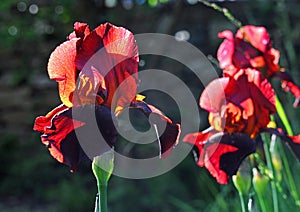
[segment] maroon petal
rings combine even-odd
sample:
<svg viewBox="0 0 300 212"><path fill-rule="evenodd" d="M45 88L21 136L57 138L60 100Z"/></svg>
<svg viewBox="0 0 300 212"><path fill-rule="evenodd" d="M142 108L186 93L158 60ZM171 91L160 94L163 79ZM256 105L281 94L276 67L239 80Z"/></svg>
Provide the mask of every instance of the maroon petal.
<svg viewBox="0 0 300 212"><path fill-rule="evenodd" d="M162 157L166 157L170 154L172 149L178 142L180 134L180 124L175 124L158 109L153 106L141 101L136 101L131 104L129 111L131 118L131 122L136 122L133 125L137 124L137 127L142 129L142 131L149 130L152 125L154 132L157 136L157 140L159 145L159 155ZM122 113L125 111L121 111L118 117L122 117Z"/></svg>
<svg viewBox="0 0 300 212"><path fill-rule="evenodd" d="M76 59L76 65L77 69L82 70L86 65L88 69L92 66L97 69L104 78L107 90L107 98L105 104L106 106L111 107L112 111L113 111L119 107L123 108L125 105L129 105L136 95L137 84L138 80L137 76L138 68L138 49L133 34L124 28L115 26L109 23L106 23L99 26L94 30L84 39ZM116 94L118 88L118 92L114 103L113 98Z"/></svg>
<svg viewBox="0 0 300 212"><path fill-rule="evenodd" d="M42 132L41 140L49 149L51 155L60 162L66 164L71 167L71 170L76 170L79 163L86 156L81 146L83 143L85 147L85 151L88 151L90 157L100 155L109 149L115 142L117 135L114 125L113 116L108 108L101 106L94 107L90 105L85 105L87 106L69 108L56 114L52 117L50 126L45 126ZM99 131L108 145L97 144L102 140L91 130L94 128L93 124L96 124L97 133ZM97 122L93 122L93 116L96 121ZM78 135L80 135L80 142L78 139ZM35 129L41 129L40 126ZM93 148L96 147L104 147L102 148Z"/></svg>
<svg viewBox="0 0 300 212"><path fill-rule="evenodd" d="M217 133L215 134L199 133L195 145L198 151L197 163L200 167L205 166L211 174L213 176L217 179L218 183L223 184L228 184L228 179L236 173L241 163L249 154L254 153L256 148L256 144L254 140L250 139L248 135L239 133L227 134L229 133ZM190 136L189 136L185 138L184 137L184 141L189 142ZM208 139L206 135L210 135Z"/></svg>

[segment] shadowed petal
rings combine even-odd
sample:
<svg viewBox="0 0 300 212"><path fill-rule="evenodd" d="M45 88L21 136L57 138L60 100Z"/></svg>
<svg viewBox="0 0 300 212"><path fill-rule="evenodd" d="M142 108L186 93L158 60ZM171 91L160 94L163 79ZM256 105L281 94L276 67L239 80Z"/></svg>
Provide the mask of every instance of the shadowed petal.
<svg viewBox="0 0 300 212"><path fill-rule="evenodd" d="M159 148L159 155L162 157L166 157L170 154L172 149L178 142L180 134L180 124L175 124L158 109L153 106L141 101L136 101L131 104L129 109L130 119L133 125L141 131L145 131L151 130L151 135L154 135L158 142ZM122 119L124 110L123 112L122 110L118 116ZM139 138L142 139L144 138Z"/></svg>
<svg viewBox="0 0 300 212"><path fill-rule="evenodd" d="M202 167L205 166L207 169L216 179L220 184L227 184L230 177L236 173L242 161L250 154L255 152L256 145L254 140L250 139L248 135L240 133L235 133L231 134L225 133L215 133L210 134L208 133L199 133L196 140L195 145L198 151L197 164ZM189 135L184 138L185 143L189 141L192 137Z"/></svg>
<svg viewBox="0 0 300 212"><path fill-rule="evenodd" d="M41 140L49 149L51 155L60 162L66 164L71 167L71 170L76 170L79 163L82 159L86 158L86 155L81 147L84 143L85 151L89 151L87 155L95 154L99 155L106 151L114 144L117 137L117 133L113 121L114 118L109 109L103 106L98 106L94 107L89 105L82 107L78 106L78 107L69 108L61 112L57 113L52 117L50 126L45 126L42 132ZM94 124L96 124L97 133L99 131L108 145L101 145L102 141L93 130L94 128ZM102 148L93 148L96 147L104 147ZM36 128L40 129L41 127Z"/></svg>

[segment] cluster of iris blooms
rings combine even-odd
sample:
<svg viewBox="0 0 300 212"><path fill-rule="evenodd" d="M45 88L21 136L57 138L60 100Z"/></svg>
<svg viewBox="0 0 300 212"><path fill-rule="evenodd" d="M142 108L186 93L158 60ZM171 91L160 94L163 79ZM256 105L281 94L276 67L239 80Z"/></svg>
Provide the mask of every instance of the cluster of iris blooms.
<svg viewBox="0 0 300 212"><path fill-rule="evenodd" d="M133 34L125 28L115 26L109 23L102 24L92 31L87 24L76 22L74 26L74 31L68 36L67 40L55 49L49 58L48 71L50 79L57 81L62 104L57 107L46 115L37 117L33 129L42 133L41 140L48 148L52 156L60 162L69 165L72 171L76 170L80 161L86 156L74 131L82 129L89 129L89 124L86 117L91 114L95 114L97 125L109 147L113 147L118 137L117 130L114 123L126 108L141 112L147 117L155 113L155 121L159 127L165 124L165 130L158 138L161 156L167 156L173 147L177 144L180 133L180 125L174 123L157 108L144 102L144 97L137 94L138 78L138 63L139 59L138 50ZM276 98L275 93L269 81L273 76L281 79L283 88L290 91L296 98L294 106L298 107L300 96L300 91L288 73L278 65L280 55L279 51L273 48L268 32L264 27L252 26L244 26L239 29L235 35L227 30L219 33L219 37L224 39L218 50L217 55L220 67L223 71L223 76L211 82L205 89L200 98L200 107L208 111L210 127L206 130L186 135L182 141L193 144L197 153L197 164L202 167L206 167L220 184L226 184L231 176L235 174L243 160L249 155L255 152L260 141L260 133L265 132L278 135L285 140L300 144L299 136L290 136L282 130L270 126L270 116L276 113ZM87 133L86 139L97 141L96 137ZM78 111L82 116L74 118L73 114ZM109 149L103 149L98 151L99 156Z"/></svg>

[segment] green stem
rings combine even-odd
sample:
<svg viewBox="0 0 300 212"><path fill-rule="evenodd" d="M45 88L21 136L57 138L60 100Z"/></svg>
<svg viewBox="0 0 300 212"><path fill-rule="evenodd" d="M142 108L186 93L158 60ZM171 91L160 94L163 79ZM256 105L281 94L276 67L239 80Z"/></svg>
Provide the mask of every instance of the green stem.
<svg viewBox="0 0 300 212"><path fill-rule="evenodd" d="M228 20L238 28L241 28L242 27L242 23L238 20L229 12L227 8L223 8L214 3L211 3L205 0L199 0L200 3L204 4L204 5L212 8L217 11L222 13Z"/></svg>
<svg viewBox="0 0 300 212"><path fill-rule="evenodd" d="M96 197L95 208L94 212L107 212L107 185L101 185L97 184L98 188L98 193Z"/></svg>
<svg viewBox="0 0 300 212"><path fill-rule="evenodd" d="M98 189L99 197L98 199L100 208L99 212L107 212L107 185L98 185Z"/></svg>
<svg viewBox="0 0 300 212"><path fill-rule="evenodd" d="M272 178L275 180L270 181L271 185L273 204L273 206L274 212L278 212L279 211L278 204L278 198L277 191L275 183L276 180L274 179L276 178L273 164L271 158L269 145L270 139L266 136L268 135L263 135L264 140L263 144L264 146L265 157L266 155L267 166L268 168L271 172Z"/></svg>
<svg viewBox="0 0 300 212"><path fill-rule="evenodd" d="M240 200L242 211L242 212L246 212L247 210L246 206L247 204L246 198L244 196L240 191L239 193L238 191Z"/></svg>
<svg viewBox="0 0 300 212"><path fill-rule="evenodd" d="M297 191L296 185L294 180L292 174L289 164L288 160L282 146L279 149L280 153L282 157L283 164L288 178L288 182L292 196L294 199L296 204L299 206L299 201L300 203L299 197ZM281 145L281 143L278 144Z"/></svg>
<svg viewBox="0 0 300 212"><path fill-rule="evenodd" d="M276 95L276 109L279 116L286 130L289 135L293 135L293 131L288 119L285 112L283 107L278 97Z"/></svg>

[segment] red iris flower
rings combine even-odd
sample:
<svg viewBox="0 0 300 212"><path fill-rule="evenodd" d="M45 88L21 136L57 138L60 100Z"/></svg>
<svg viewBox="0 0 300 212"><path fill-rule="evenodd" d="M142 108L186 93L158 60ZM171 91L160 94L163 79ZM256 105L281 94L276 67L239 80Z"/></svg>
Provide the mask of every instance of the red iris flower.
<svg viewBox="0 0 300 212"><path fill-rule="evenodd" d="M45 116L37 117L34 126L34 130L44 133L41 137L42 142L47 145L52 156L61 162L71 166L71 170L75 170L82 158L86 157L75 134L75 130L87 132L87 140L97 141L98 140L95 136L88 133L89 127L89 116L95 115L98 127L109 146L113 146L117 138L117 132L114 123L117 122L116 118L122 111L125 107L134 107L137 101L143 107L142 111L147 115L151 113L157 114L160 118L157 122L165 122L167 126L165 133L160 134L161 136L158 140L162 143L159 145L165 148L161 149L161 154L165 153L177 142L180 131L180 126L172 123L172 121L166 117L157 109L152 108L140 99L136 97L138 78L138 49L133 34L125 28L115 26L109 23L102 24L92 31L87 24L76 22L74 25L74 31L68 36L68 40L56 48L51 55L48 64L48 72L50 79L58 81L58 85L60 98L63 104L54 109ZM99 154L103 153L107 149L100 149ZM80 115L73 118L73 112Z"/></svg>
<svg viewBox="0 0 300 212"><path fill-rule="evenodd" d="M217 55L219 62L220 68L224 70L224 75L234 75L239 69L244 68L251 68L259 70L263 73L266 78L275 77L279 77L282 81L282 86L286 91L290 91L296 98L294 105L295 107L298 106L300 98L300 90L295 84L289 74L279 67L278 61L279 62L280 55L279 51L273 48L269 35L266 29L262 27L248 25L240 28L234 36L232 32L227 30L220 33L218 36L225 39L218 49Z"/></svg>
<svg viewBox="0 0 300 212"><path fill-rule="evenodd" d="M239 70L234 76L220 78L213 81L205 88L200 98L200 106L209 112L209 121L212 127L205 131L186 135L184 141L194 144L199 155L197 164L202 167L205 166L209 171L217 180L221 184L226 184L230 176L235 174L240 164L244 158L255 151L256 143L254 139L262 128L266 128L270 120L270 114L276 113L275 102L275 94L270 84L262 75L259 71L247 68Z"/></svg>

